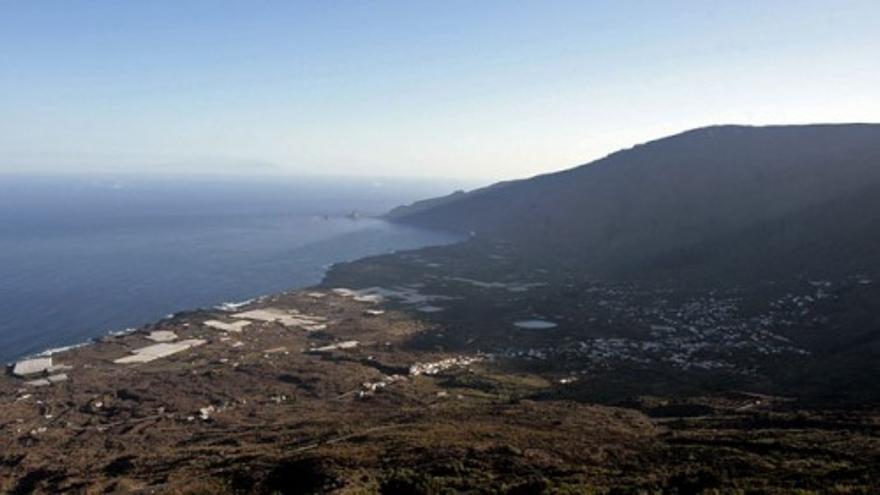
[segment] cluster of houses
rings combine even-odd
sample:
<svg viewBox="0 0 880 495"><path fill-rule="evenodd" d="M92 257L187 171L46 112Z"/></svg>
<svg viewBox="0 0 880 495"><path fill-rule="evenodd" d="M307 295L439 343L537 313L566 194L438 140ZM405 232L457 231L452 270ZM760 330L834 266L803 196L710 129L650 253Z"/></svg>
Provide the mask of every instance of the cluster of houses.
<svg viewBox="0 0 880 495"><path fill-rule="evenodd" d="M624 362L639 364L663 363L683 370L724 370L745 374L753 374L756 362L768 356L783 355L793 356L810 354L779 333L783 329L789 332L823 323L825 317L814 307L823 301L834 297L831 281L813 281L803 285L799 294L791 293L772 301L768 309L757 314L752 310L746 310L741 290L733 289L686 297L670 289L645 289L630 285L606 287L594 286L587 291L591 300L585 301L576 312L589 315L584 333L590 335L589 324L602 325L602 334L607 335L618 328L625 337L603 337L560 340L560 344L531 348L506 348L497 353L501 357L544 361L575 360L587 369L607 369ZM583 319L565 318L569 323Z"/></svg>
<svg viewBox="0 0 880 495"><path fill-rule="evenodd" d="M431 362L419 363L415 363L409 367L409 373L412 376L427 375L434 375L444 371L456 368L464 368L486 359L482 356L456 356Z"/></svg>
<svg viewBox="0 0 880 495"><path fill-rule="evenodd" d="M424 375L435 375L449 370L466 368L475 363L481 362L488 357L484 355L478 355L472 356L462 355L429 362L416 363L410 366L408 370L408 375L412 377ZM384 376L379 380L364 382L357 394L357 398L365 398L373 395L377 392L383 390L389 385L406 380L406 376L394 374Z"/></svg>
<svg viewBox="0 0 880 495"><path fill-rule="evenodd" d="M454 356L430 362L418 362L409 367L409 376L434 375L448 370L467 367L482 360L497 357L553 362L575 362L585 371L612 368L620 363L663 364L684 370L722 370L743 374L753 374L757 361L769 356L809 354L781 333L824 323L824 314L815 307L835 297L835 283L820 280L800 284L800 289L775 298L760 311L742 295L748 293L736 288L689 294L673 288L640 287L634 284L597 284L577 288L578 300L561 315L553 315L555 320L533 319L515 321L513 325L521 331L559 332L567 337L527 348L499 347L487 354ZM294 309L267 307L245 310L247 302L223 306L226 313L200 323L201 328L220 333L222 342L254 325L274 323L309 332L327 329L328 321L325 317L306 314ZM391 301L425 313L445 310L439 304L457 297L423 293L424 284L415 284L359 289L336 288L332 293L365 304L363 316L376 317L385 313L376 303ZM173 331L151 331L144 337L152 343L133 350L113 362L120 365L147 363L207 344L206 337L180 339ZM39 357L18 362L11 371L35 388L67 381L66 367L57 365L50 357ZM506 292L508 297L544 286L543 282L489 282L463 277L427 277L445 284L462 284L487 290ZM405 378L398 374L362 384L359 396L367 396ZM356 340L347 340L305 350L317 354L354 349L362 345ZM860 276L848 282L864 285L874 283L869 277ZM330 293L310 292L307 296L318 299Z"/></svg>
<svg viewBox="0 0 880 495"><path fill-rule="evenodd" d="M357 393L357 397L362 399L371 396L384 389L391 384L405 380L405 376L395 374L393 375L387 375L378 380L363 382L360 389Z"/></svg>

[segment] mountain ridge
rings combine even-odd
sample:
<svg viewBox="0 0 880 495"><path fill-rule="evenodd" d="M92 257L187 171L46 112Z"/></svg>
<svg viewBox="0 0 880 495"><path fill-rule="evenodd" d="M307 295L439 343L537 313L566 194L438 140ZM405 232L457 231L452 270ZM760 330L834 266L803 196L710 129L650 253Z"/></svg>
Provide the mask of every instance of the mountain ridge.
<svg viewBox="0 0 880 495"><path fill-rule="evenodd" d="M680 250L746 232L759 224L796 218L798 213L859 194L863 189L880 184L880 125L859 123L760 127L727 125L703 127L643 143L574 168L515 181L504 182L467 193L459 193L398 208L387 214L388 220L508 240L534 253L552 252L578 259L577 265L598 273L615 273ZM819 230L803 234L822 237L823 233ZM804 239L791 239L792 244Z"/></svg>

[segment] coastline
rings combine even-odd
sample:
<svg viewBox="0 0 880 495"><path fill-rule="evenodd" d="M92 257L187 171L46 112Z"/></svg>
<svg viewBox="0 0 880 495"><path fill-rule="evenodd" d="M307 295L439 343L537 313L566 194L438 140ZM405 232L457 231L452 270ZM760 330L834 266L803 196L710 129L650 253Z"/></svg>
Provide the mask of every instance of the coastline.
<svg viewBox="0 0 880 495"><path fill-rule="evenodd" d="M872 429L880 413L873 408L829 409L788 394L785 381L775 385L765 380L779 369L799 369L813 359L771 333L738 330L746 320L728 322L729 335L696 334L679 322L646 324L644 335L613 333L588 318L594 315L609 319L642 307L654 318L674 318L679 309L656 301L674 299L685 308L698 308L694 323L709 314L728 314L742 292L692 290L587 281L575 292L564 266L521 264L514 249L499 243L462 242L335 263L318 285L267 295L242 306L185 311L125 334L57 354L44 373L24 377L0 376L0 487L0 491L27 492L36 485L48 492L84 491L175 493L188 489L211 493L277 493L306 482L315 493L345 487L369 493L386 484L438 482L450 487L486 491L503 478L512 486L530 486L536 473L547 473L547 484L580 492L595 488L636 487L648 492L672 489L685 474L712 468L703 450L718 440L718 421L723 421L728 448L713 450L712 460L747 467L728 476L744 487L772 481L780 491L793 488L787 480L811 480L806 486L821 490L830 486L800 470L801 465L835 470L841 458L872 455ZM799 287L813 295L861 292L871 298L876 285L854 283ZM753 456L753 442L774 445L785 475ZM845 481L855 488L878 471L866 464ZM804 428L804 419L848 432L845 441L829 439L826 427ZM694 347L704 353L716 347L717 353L679 362L680 353ZM803 441L825 444L824 449L802 449ZM422 472L401 471L400 466L425 466ZM62 450L70 461L56 463ZM580 308L571 300L594 304Z"/></svg>
<svg viewBox="0 0 880 495"><path fill-rule="evenodd" d="M392 248L386 253L375 253L348 260L337 261L320 267L321 277L319 281L299 286L292 286L266 293L253 296L237 301L223 301L206 306L198 306L175 309L164 317L147 321L132 327L107 329L100 332L94 332L94 336L78 341L56 345L33 351L22 353L9 353L13 356L3 360L3 366L8 367L18 361L34 357L49 356L100 342L104 338L110 336L117 336L136 332L142 328L152 326L163 320L171 319L178 314L211 309L234 309L263 299L298 290L305 290L323 285L326 277L338 265L391 253L403 252L411 250L418 250L425 247L450 245L463 240L459 234L452 232L421 228L414 226L402 224L380 217L369 217L372 219L395 225L426 232L432 235L444 236L447 240L434 244L429 244L411 248Z"/></svg>

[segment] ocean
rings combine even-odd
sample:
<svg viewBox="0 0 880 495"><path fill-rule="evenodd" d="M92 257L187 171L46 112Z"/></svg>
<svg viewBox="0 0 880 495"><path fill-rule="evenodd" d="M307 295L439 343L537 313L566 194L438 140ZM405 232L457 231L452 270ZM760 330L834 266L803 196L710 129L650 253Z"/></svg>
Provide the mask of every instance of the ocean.
<svg viewBox="0 0 880 495"><path fill-rule="evenodd" d="M78 344L104 335L149 323L181 310L208 307L317 283L332 263L395 251L459 241L456 235L396 225L372 217L400 204L453 191L457 183L352 179L291 179L95 177L48 177L0 176L0 363L58 347Z"/></svg>

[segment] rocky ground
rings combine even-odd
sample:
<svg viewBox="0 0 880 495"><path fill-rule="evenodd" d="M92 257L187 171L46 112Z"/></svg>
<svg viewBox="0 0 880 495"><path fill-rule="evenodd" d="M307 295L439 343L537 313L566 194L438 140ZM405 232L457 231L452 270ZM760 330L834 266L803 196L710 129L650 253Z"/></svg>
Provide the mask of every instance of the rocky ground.
<svg viewBox="0 0 880 495"><path fill-rule="evenodd" d="M696 288L664 283L604 282L571 275L562 263L526 263L505 245L479 246L467 244L370 259L334 268L321 287L262 298L242 306L183 313L133 332L53 355L51 371L0 377L0 491L12 493L107 492L162 493L636 493L667 492L872 493L880 476L880 412L871 390L829 403L828 386L839 391L853 373L830 374L824 386L790 370L814 367L825 343L821 336L843 322L871 316L876 289L870 273L839 280L772 281L759 287ZM868 310L843 310L841 301L867 301Z"/></svg>

